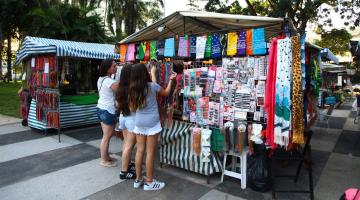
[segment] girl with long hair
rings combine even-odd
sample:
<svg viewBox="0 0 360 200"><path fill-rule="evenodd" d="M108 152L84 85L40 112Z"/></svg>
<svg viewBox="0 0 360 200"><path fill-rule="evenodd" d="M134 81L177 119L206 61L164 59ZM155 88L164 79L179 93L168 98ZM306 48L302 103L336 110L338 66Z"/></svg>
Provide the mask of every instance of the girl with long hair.
<svg viewBox="0 0 360 200"><path fill-rule="evenodd" d="M176 77L176 73L171 75L169 83L165 89L156 83L152 82L149 74L144 64L134 64L132 70L129 91L129 106L131 111L136 111L134 132L136 135L137 148L135 161L136 171L136 179L134 183L134 188L139 188L143 184L142 171L142 163L145 150L146 152L146 179L144 185L144 190L159 190L165 187L165 183L158 181L153 178L153 169L156 146L159 134L162 129L159 116L157 100L157 95L164 96L168 96L171 90L172 82ZM154 79L156 70L154 67L151 71L152 78Z"/></svg>
<svg viewBox="0 0 360 200"><path fill-rule="evenodd" d="M115 100L114 93L118 88L118 83L113 79L111 77L112 74L116 73L116 62L112 59L104 59L101 64L99 72L99 78L97 82L97 86L99 94L99 98L97 106L97 116L100 121L102 129L103 135L100 145L101 160L100 163L103 166L108 167L112 167L116 165L115 159L109 156L109 143L114 131L115 126L117 119L115 113L116 110L115 105Z"/></svg>
<svg viewBox="0 0 360 200"><path fill-rule="evenodd" d="M119 123L119 129L123 131L124 140L122 156L122 162L120 176L119 174L120 179L131 179L135 178L135 165L130 162L132 150L136 142L136 137L133 133L134 128L135 124L135 112L131 112L129 108L128 93L131 75L132 65L125 65L121 70L119 86L116 95L116 101L118 110L120 114Z"/></svg>

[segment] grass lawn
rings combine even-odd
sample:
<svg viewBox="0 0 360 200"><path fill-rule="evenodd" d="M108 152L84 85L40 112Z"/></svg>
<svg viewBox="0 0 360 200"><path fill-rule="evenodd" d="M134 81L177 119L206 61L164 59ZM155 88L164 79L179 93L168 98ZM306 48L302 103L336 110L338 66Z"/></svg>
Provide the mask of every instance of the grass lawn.
<svg viewBox="0 0 360 200"><path fill-rule="evenodd" d="M0 114L6 115L14 117L20 118L19 108L20 106L20 98L17 94L17 93L21 86L21 83L6 83L0 82Z"/></svg>

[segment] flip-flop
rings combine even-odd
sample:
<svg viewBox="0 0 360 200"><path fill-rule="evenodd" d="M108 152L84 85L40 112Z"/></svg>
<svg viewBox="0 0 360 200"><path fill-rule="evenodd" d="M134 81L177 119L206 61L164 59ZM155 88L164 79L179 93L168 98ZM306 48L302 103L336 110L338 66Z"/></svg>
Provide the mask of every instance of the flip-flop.
<svg viewBox="0 0 360 200"><path fill-rule="evenodd" d="M100 161L100 165L101 165L105 167L115 167L116 166L116 162L112 161L113 162L109 161L106 162Z"/></svg>

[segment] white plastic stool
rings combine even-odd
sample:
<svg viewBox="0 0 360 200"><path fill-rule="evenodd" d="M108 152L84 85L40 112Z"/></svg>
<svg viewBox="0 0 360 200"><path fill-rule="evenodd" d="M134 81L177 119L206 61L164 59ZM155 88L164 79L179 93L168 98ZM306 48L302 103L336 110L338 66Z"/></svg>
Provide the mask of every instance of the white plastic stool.
<svg viewBox="0 0 360 200"><path fill-rule="evenodd" d="M221 178L221 182L223 182L224 175L233 177L241 180L241 188L244 189L246 188L246 177L247 159L247 155L248 149L244 149L242 153L240 154L232 151L224 153L223 171L222 174ZM232 156L231 170L227 170L226 168L226 164L227 156ZM236 170L236 164L238 164L237 159L238 158L240 158L240 162L239 164L240 169L240 173L237 173Z"/></svg>

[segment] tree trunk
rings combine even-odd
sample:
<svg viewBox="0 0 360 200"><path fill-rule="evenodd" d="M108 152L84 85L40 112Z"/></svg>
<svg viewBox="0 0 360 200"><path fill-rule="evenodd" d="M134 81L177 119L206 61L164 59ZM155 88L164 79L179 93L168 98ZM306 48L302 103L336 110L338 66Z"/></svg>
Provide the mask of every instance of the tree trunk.
<svg viewBox="0 0 360 200"><path fill-rule="evenodd" d="M11 69L12 69L11 62L11 55L12 57L11 48L11 35L9 30L8 34L9 33L7 37L7 46L8 44L7 53L7 80L8 82L12 80L12 76Z"/></svg>

